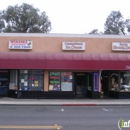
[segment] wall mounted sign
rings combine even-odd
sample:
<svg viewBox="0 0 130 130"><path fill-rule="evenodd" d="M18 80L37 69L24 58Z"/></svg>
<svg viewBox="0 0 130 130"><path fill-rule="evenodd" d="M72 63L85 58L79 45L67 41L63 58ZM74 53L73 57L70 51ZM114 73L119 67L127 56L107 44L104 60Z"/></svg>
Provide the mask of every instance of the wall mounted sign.
<svg viewBox="0 0 130 130"><path fill-rule="evenodd" d="M32 41L26 40L11 40L13 41L9 41L9 49L32 49Z"/></svg>
<svg viewBox="0 0 130 130"><path fill-rule="evenodd" d="M99 77L98 73L93 73L93 87L94 91L98 91L99 87Z"/></svg>
<svg viewBox="0 0 130 130"><path fill-rule="evenodd" d="M130 43L126 42L113 42L112 45L112 50L115 51L130 51Z"/></svg>
<svg viewBox="0 0 130 130"><path fill-rule="evenodd" d="M62 50L85 50L85 42L62 42Z"/></svg>

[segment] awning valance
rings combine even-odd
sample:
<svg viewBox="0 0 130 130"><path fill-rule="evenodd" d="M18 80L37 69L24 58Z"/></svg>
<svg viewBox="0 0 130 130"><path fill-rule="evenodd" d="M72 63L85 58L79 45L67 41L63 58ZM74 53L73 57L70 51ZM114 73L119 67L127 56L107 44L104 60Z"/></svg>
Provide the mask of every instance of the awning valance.
<svg viewBox="0 0 130 130"><path fill-rule="evenodd" d="M80 53L46 53L38 52L40 53L34 52L0 52L0 69L50 69L77 70L123 70L130 69L130 54L122 54L104 53Z"/></svg>

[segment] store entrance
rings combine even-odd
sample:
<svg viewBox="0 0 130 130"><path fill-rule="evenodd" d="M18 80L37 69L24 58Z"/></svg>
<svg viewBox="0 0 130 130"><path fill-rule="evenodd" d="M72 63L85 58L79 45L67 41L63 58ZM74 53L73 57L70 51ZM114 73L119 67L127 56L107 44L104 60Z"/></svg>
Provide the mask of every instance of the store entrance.
<svg viewBox="0 0 130 130"><path fill-rule="evenodd" d="M108 98L109 96L109 84L108 71L102 71L101 78L101 86L103 94L103 98Z"/></svg>
<svg viewBox="0 0 130 130"><path fill-rule="evenodd" d="M7 96L8 88L8 84L9 74L8 70L0 70L0 96Z"/></svg>
<svg viewBox="0 0 130 130"><path fill-rule="evenodd" d="M86 80L87 78L87 74L85 73L75 73L75 94L76 98L83 98L87 97L87 84Z"/></svg>

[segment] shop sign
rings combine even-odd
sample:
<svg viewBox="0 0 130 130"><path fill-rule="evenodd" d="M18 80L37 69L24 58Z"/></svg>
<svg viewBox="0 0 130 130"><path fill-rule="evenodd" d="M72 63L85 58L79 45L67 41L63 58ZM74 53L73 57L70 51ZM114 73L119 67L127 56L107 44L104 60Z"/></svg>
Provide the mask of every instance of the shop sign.
<svg viewBox="0 0 130 130"><path fill-rule="evenodd" d="M28 40L11 40L13 41L9 41L9 49L32 49L32 41Z"/></svg>
<svg viewBox="0 0 130 130"><path fill-rule="evenodd" d="M112 50L115 51L130 51L130 43L124 42L113 42L112 45Z"/></svg>
<svg viewBox="0 0 130 130"><path fill-rule="evenodd" d="M85 42L62 42L62 50L85 50Z"/></svg>
<svg viewBox="0 0 130 130"><path fill-rule="evenodd" d="M99 87L99 77L98 73L93 73L93 85L94 91L98 91Z"/></svg>

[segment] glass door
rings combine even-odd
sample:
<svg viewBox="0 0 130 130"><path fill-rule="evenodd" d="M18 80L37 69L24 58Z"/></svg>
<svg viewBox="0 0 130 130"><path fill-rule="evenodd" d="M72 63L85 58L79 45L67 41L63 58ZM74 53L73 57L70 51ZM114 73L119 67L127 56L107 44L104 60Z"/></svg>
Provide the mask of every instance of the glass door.
<svg viewBox="0 0 130 130"><path fill-rule="evenodd" d="M87 88L86 90L87 82L87 77L86 73L76 73L76 82L75 80L76 84L76 97L86 97L87 95Z"/></svg>

